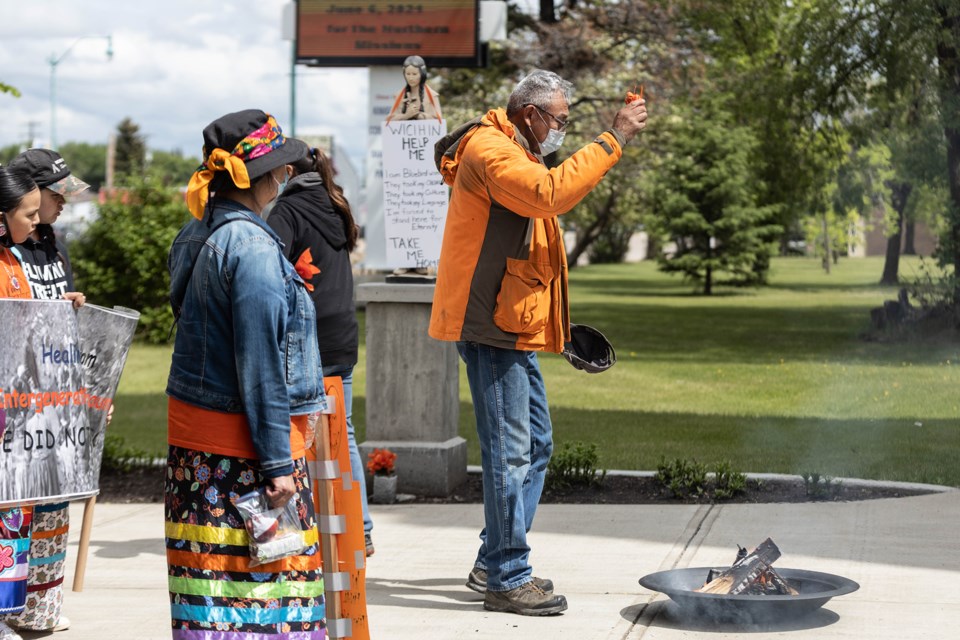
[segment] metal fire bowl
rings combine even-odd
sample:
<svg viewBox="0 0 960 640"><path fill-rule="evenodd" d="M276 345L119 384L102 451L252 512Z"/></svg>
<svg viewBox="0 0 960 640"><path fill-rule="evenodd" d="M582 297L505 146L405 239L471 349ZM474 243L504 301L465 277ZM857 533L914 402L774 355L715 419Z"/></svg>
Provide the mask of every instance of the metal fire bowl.
<svg viewBox="0 0 960 640"><path fill-rule="evenodd" d="M705 583L710 567L701 567L662 571L644 576L638 582L645 588L663 593L673 600L687 614L720 622L729 622L741 624L769 624L803 617L818 609L833 597L851 593L859 589L859 584L844 577L821 572L783 568L776 568L777 573L795 589L799 591L799 595L733 595L698 593L694 591ZM718 567L715 571L721 571L729 567Z"/></svg>

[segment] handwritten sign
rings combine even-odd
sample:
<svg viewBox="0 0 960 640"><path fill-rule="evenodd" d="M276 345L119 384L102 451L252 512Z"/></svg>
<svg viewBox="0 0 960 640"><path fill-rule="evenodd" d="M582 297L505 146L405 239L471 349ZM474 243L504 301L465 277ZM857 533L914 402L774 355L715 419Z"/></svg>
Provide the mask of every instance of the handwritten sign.
<svg viewBox="0 0 960 640"><path fill-rule="evenodd" d="M394 267L419 268L435 267L438 263L448 202L448 191L434 163L434 145L446 132L446 122L434 120L416 120L384 123L382 127L383 181L384 213L387 263Z"/></svg>

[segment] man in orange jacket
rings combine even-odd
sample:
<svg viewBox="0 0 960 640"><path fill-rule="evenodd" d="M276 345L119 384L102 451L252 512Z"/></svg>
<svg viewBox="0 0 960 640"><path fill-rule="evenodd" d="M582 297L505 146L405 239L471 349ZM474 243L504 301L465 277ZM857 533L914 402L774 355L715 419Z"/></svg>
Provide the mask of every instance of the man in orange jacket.
<svg viewBox="0 0 960 640"><path fill-rule="evenodd" d="M552 615L568 608L565 597L554 593L552 581L532 576L527 538L538 505L552 448L552 425L536 351L561 352L569 334L566 254L557 217L573 208L621 158L623 146L646 126L647 114L643 99L632 102L618 112L611 127L556 167L548 170L542 157L559 149L567 123L572 85L552 72L536 70L521 81L511 94L506 110L495 109L459 128L436 145L437 165L452 191L439 262L429 334L436 339L454 341L466 366L477 422L483 472L485 528L481 533L481 545L466 586L485 595L485 609L529 615Z"/></svg>

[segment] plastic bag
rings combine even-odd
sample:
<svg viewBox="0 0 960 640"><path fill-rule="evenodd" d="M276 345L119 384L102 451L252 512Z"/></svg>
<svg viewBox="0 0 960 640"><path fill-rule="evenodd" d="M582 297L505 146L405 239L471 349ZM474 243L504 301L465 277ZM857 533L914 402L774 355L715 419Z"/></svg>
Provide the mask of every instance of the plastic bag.
<svg viewBox="0 0 960 640"><path fill-rule="evenodd" d="M271 509L263 489L259 489L238 498L235 504L242 516L248 533L251 562L249 566L254 567L301 553L309 546L305 541L304 532L301 528L298 513L299 494L295 494L283 507Z"/></svg>

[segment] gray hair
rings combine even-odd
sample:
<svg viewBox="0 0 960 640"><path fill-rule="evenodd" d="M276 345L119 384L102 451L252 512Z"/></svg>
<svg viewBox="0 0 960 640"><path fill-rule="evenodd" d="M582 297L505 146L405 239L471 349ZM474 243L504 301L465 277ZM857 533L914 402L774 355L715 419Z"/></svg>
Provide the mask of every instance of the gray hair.
<svg viewBox="0 0 960 640"><path fill-rule="evenodd" d="M553 99L557 93L562 93L568 105L572 101L573 85L555 73L537 68L520 81L510 95L507 106L507 113L508 117L518 112L527 104L532 104L541 108L546 108Z"/></svg>

